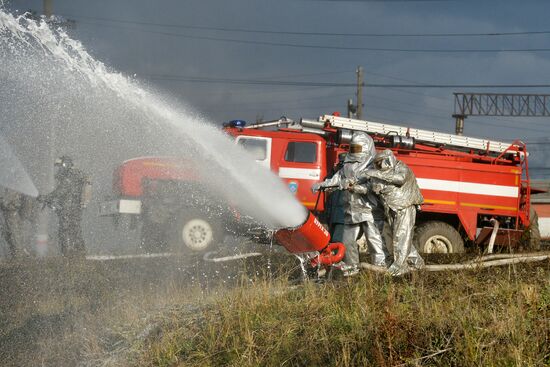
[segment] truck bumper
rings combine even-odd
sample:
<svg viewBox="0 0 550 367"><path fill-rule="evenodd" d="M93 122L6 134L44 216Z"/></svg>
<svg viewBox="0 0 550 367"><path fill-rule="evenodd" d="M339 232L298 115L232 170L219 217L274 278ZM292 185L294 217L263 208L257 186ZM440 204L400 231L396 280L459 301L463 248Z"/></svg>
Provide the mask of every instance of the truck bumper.
<svg viewBox="0 0 550 367"><path fill-rule="evenodd" d="M101 202L99 208L99 216L111 216L119 214L132 214L136 215L141 214L141 210L142 204L140 200L122 199L117 200L113 200Z"/></svg>

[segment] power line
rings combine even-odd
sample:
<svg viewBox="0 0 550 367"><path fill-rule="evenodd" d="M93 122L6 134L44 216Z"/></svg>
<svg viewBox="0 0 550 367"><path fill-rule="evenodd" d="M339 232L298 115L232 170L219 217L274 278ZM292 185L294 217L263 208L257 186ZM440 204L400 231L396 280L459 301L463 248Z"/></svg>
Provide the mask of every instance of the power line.
<svg viewBox="0 0 550 367"><path fill-rule="evenodd" d="M432 108L426 109L429 111L437 111L446 113L448 116L430 114L394 108L385 107L377 105L367 105L367 111L374 110L388 111L402 113L408 115L419 116L433 118L440 120L450 119L450 112L444 109ZM312 100L319 100L340 97L350 95L348 94L336 94L317 97L300 98L289 100L276 100L257 102L252 103L253 105L278 104L296 102L300 102ZM508 126L485 121L483 122L479 122L479 125L488 125L506 129L532 131L539 133L544 131L523 126ZM395 104L412 106L417 107L421 107L410 103L399 102L395 100L371 95L367 95L369 99L387 101L391 102ZM216 107L225 108L229 107L250 106L250 102L245 103L216 104ZM281 109L284 110L294 110L299 108L310 109L310 107L302 106L296 107L270 108L266 107L257 109L262 110L267 108L268 111ZM256 110L253 108L247 110L250 111ZM546 142L546 144L550 144L550 142Z"/></svg>
<svg viewBox="0 0 550 367"><path fill-rule="evenodd" d="M408 110L403 110L392 108L386 108L378 106L373 106L369 105L367 109L370 110L384 110L394 112L403 113L409 115L413 115L426 117L440 119L444 119L444 116L415 112ZM519 126L510 126L483 121L484 122L478 122L479 125L484 126L492 126L500 128L515 130L533 131L539 133L544 132L544 130L529 128L531 127ZM337 95L317 97L305 98L290 100L268 101L262 103L278 103L295 102L328 98L334 98L338 96L344 96L349 94L340 94L342 95ZM367 95L370 99L379 100L383 100L411 106L417 106L410 103L403 103L387 98L385 98L369 94ZM306 107L301 105L301 107L291 108L284 108L284 110L293 110ZM435 111L435 110L445 112L445 110L430 108ZM517 123L516 121L508 120L502 120L508 122ZM267 111L276 110L275 108L268 108ZM221 106L234 106L235 104L223 105ZM426 86L425 84L418 87ZM355 85L347 85L352 87ZM372 87L372 84L367 85ZM248 110L254 110L253 108ZM546 127L545 125L540 127ZM312 108L304 108L308 109Z"/></svg>
<svg viewBox="0 0 550 367"><path fill-rule="evenodd" d="M520 124L522 123L520 119L515 120L496 117L491 117L491 121L495 121L505 123L512 123L516 125ZM532 118L529 122L525 122L525 125L532 125L544 127L549 127L550 125L549 123L541 121L533 121L533 119ZM479 118L474 117L474 118L469 117L468 120L469 122L479 124L483 124L487 122L483 121L487 119L485 118Z"/></svg>
<svg viewBox="0 0 550 367"><path fill-rule="evenodd" d="M279 111L284 114L288 111L298 110L303 111L309 111L307 110L316 111L333 111L340 108L345 108L345 103L343 102L337 106L334 104L329 106L327 104L315 106L301 106L285 108L278 107L268 108L256 108L252 107L243 109L244 108L239 108L239 112L253 112L262 113L266 111ZM216 111L218 112L222 110L230 110L230 108L217 108L213 109L209 109L206 111Z"/></svg>
<svg viewBox="0 0 550 367"><path fill-rule="evenodd" d="M344 74L348 73L351 74L355 71L345 70L340 71L330 71L313 73L301 74L284 75L268 77L264 77L264 79L269 80L281 78L286 78L307 77L314 76L331 75ZM271 93L280 93L292 91L294 92L299 91L314 91L319 90L323 86L310 86L304 88L298 89L294 88L292 89L269 91L262 90L262 94ZM164 80L165 75L132 73L138 77L147 78L151 80ZM255 91L249 91L247 92L232 92L232 94L241 95L251 94L258 93ZM213 92L209 91L207 92L210 94ZM224 90L222 93L226 93Z"/></svg>
<svg viewBox="0 0 550 367"><path fill-rule="evenodd" d="M434 95L416 91L416 92L411 91L411 90L395 88L391 87L388 87L385 89L394 91L399 93L404 94L419 96L423 96L428 97L434 99L438 99L444 101L450 101L450 99L448 98L443 97L439 96L434 96Z"/></svg>
<svg viewBox="0 0 550 367"><path fill-rule="evenodd" d="M442 120L444 117L437 115L428 114L417 112L412 112L407 110L403 110L394 108L387 108L375 106L371 106L366 110L379 110L395 112L402 113L409 115L421 116L426 117L438 119ZM451 119L448 120L451 121Z"/></svg>
<svg viewBox="0 0 550 367"><path fill-rule="evenodd" d="M278 100L260 101L250 101L238 103L224 103L222 104L216 103L215 106L225 107L226 106L236 107L241 106L260 105L271 104L275 104L279 105L283 103L294 103L306 101L327 99L329 98L334 99L338 97L350 97L350 92L345 94L337 94L320 96L312 97L299 98ZM346 104L343 101L342 104Z"/></svg>
<svg viewBox="0 0 550 367"><path fill-rule="evenodd" d="M445 117L441 116L423 113L407 111L398 109L390 108L385 108L376 106L372 106L367 109L384 110L388 111L393 112L403 113L409 115L422 116L426 117L435 118L441 120L445 119ZM543 130L530 128L523 126L510 126L497 124L489 122L481 122L478 124L482 126L487 125L507 129L518 130L531 131L539 133L547 133ZM548 124L547 127L550 127ZM550 144L550 142L547 143Z"/></svg>
<svg viewBox="0 0 550 367"><path fill-rule="evenodd" d="M402 78L392 76L384 74L377 73L371 72L365 72L368 74L390 79L393 80L402 81L410 83L421 84L425 84L420 82ZM418 92L404 91L397 88L388 88L396 91L402 93L417 95L421 95L436 99L444 100L448 100L439 96L434 96L429 94Z"/></svg>
<svg viewBox="0 0 550 367"><path fill-rule="evenodd" d="M231 91L231 95L244 95L257 94L260 90L262 95L269 94L274 94L294 92L314 92L318 91L323 90L324 87L314 86L313 87L295 88L290 89L274 90L265 90L265 88L256 88L252 90L237 92ZM222 91L222 93L227 93L226 91ZM244 84L239 86L245 86ZM354 94L352 92L350 95ZM207 93L211 93L210 91Z"/></svg>
<svg viewBox="0 0 550 367"><path fill-rule="evenodd" d="M373 72L366 72L367 74L381 77L393 80L411 83L423 84L425 84L420 82L408 79L401 78L384 74L377 73Z"/></svg>
<svg viewBox="0 0 550 367"><path fill-rule="evenodd" d="M181 82L204 83L239 84L262 85L308 86L331 87L355 87L356 83L317 82L307 81L288 81L266 80L240 79L220 78L198 77L192 77L173 75L161 75L150 77L151 80L172 81ZM441 88L550 88L550 84L393 84L371 83L364 83L363 87L368 88L413 88L415 89L430 88L436 89Z"/></svg>
<svg viewBox="0 0 550 367"><path fill-rule="evenodd" d="M550 141L531 141L533 142L526 141L528 142L524 142L528 145L546 145L550 147Z"/></svg>
<svg viewBox="0 0 550 367"><path fill-rule="evenodd" d="M505 32L449 33L364 33L342 32L315 32L293 31L279 31L259 29L222 27L212 27L192 25L167 23L160 23L144 21L135 21L124 19L120 19L100 17L93 17L78 15L66 14L62 14L63 16L81 19L85 19L108 22L139 25L181 29L203 30L227 32L261 34L284 35L313 36L348 37L362 37L385 38L428 38L451 37L500 37L517 36L540 35L550 34L550 31L527 31Z"/></svg>
<svg viewBox="0 0 550 367"><path fill-rule="evenodd" d="M514 126L510 126L493 123L483 121L485 122L480 122L478 126L481 125L481 126L486 125L492 126L500 128L518 130L531 131L539 133L547 133L546 131L527 127L518 125ZM550 128L550 125L546 126Z"/></svg>
<svg viewBox="0 0 550 367"><path fill-rule="evenodd" d="M446 109L440 108L431 107L427 108L419 104L404 102L395 99L382 97L377 95L369 94L365 94L366 109L373 107L368 103L370 100L390 102L394 105L404 106L408 106L417 108L421 108L425 110L428 109L432 111L444 112L449 116L451 116L450 111Z"/></svg>
<svg viewBox="0 0 550 367"><path fill-rule="evenodd" d="M304 92L315 92L326 86L310 86L306 87L298 86L293 86L297 88L291 88L294 87L289 85L290 89L279 89L269 90L261 89L262 94L273 94L293 92L303 91ZM407 94L417 96L423 96L448 102L451 101L450 97L448 98L420 92L414 92L410 90L404 90L397 88L388 87L387 89L403 94ZM230 93L233 95L245 95L256 94L259 89L255 88L257 89L252 90L235 92L234 90ZM154 75L151 74L138 74L139 77L150 78ZM219 90L221 95L227 92L224 90ZM161 81L165 80L165 79L151 79L154 80ZM178 80L166 79L165 81L176 81ZM349 87L356 89L356 84ZM249 86L246 84L241 84L238 86ZM211 94L216 91L210 91L209 89L208 93ZM194 92L195 93L199 92L196 89ZM349 94L351 95L355 93L355 91ZM280 86L272 85L275 87L279 87ZM376 74L381 76L383 74ZM392 77L387 76L388 78ZM370 73L366 72L368 74Z"/></svg>
<svg viewBox="0 0 550 367"><path fill-rule="evenodd" d="M281 76L265 77L265 79L270 79L289 78L301 77L320 76L331 75L344 74L348 74L346 73L352 74L355 72L351 70L343 70L341 71L335 71L319 72L315 73L301 74L285 75ZM152 74L150 75L145 75L148 76L154 76L152 77L156 76Z"/></svg>
<svg viewBox="0 0 550 367"><path fill-rule="evenodd" d="M549 52L550 48L538 48L484 49L420 49L398 48L363 47L319 45L288 43L280 42L260 41L239 39L190 35L184 34L143 29L110 24L100 24L92 22L80 21L79 23L98 25L116 28L129 29L136 31L141 32L199 40L208 41L269 46L310 49L326 49L335 50L358 51L381 52L418 53L500 53L539 52Z"/></svg>

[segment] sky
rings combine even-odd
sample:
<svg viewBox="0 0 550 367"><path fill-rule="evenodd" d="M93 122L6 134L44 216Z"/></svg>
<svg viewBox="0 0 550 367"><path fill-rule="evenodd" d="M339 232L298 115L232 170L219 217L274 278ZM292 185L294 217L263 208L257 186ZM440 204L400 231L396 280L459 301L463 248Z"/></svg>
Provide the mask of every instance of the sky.
<svg viewBox="0 0 550 367"><path fill-rule="evenodd" d="M138 78L147 84L191 105L215 124L241 118L248 121L276 119L281 116L313 118L335 111L346 112L346 100L355 97L356 68L361 65L365 72L364 119L445 132L454 132L454 92L549 93L549 88L507 88L493 89L471 88L398 88L394 84L480 85L499 85L550 84L550 26L548 22L549 1L470 1L458 0L406 1L234 0L230 1L192 0L95 0L53 0L54 12L76 22L70 36L81 41L90 53L113 69ZM468 117L465 123L464 135L508 141L519 139L526 141L531 152L531 174L540 178L550 178L550 163L546 160L550 129L548 118ZM6 5L13 11L42 10L42 0L11 0Z"/></svg>

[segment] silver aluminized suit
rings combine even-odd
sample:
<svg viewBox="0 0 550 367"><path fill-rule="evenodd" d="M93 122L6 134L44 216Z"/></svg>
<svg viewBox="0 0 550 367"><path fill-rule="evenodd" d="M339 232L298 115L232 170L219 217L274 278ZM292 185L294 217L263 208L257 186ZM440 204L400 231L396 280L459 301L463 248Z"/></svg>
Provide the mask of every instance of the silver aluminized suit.
<svg viewBox="0 0 550 367"><path fill-rule="evenodd" d="M416 205L422 204L423 198L412 170L404 163L397 160L392 151L387 149L379 153L375 159L376 170L367 170L360 179L360 182L369 177L373 191L377 192L381 197L388 215L388 221L391 227L394 257L394 261L388 270L393 275L401 275L409 271L409 265L415 268L420 268L425 264L412 243L412 239L416 213Z"/></svg>
<svg viewBox="0 0 550 367"><path fill-rule="evenodd" d="M376 153L373 140L369 135L363 132L354 132L351 140L350 151L346 156L343 167L335 173L332 177L317 185L312 187L313 190L323 187L327 188L335 186L342 190L342 200L344 204L344 224L342 240L346 248L346 253L344 259L346 266L359 266L359 250L357 242L362 230L366 235L371 261L374 265L387 266L388 257L389 255L381 234L384 226L384 217L383 208L376 195L368 189L367 185L354 185L349 188L349 184L356 182L361 173L371 167ZM351 152L351 146L361 146L361 152Z"/></svg>

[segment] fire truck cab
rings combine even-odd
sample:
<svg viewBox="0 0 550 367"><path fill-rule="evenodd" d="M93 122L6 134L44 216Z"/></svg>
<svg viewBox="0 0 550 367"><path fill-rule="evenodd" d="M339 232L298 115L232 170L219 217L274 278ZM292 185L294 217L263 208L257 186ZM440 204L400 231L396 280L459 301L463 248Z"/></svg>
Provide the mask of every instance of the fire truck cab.
<svg viewBox="0 0 550 367"><path fill-rule="evenodd" d="M305 133L296 133L296 131L268 131L252 129L226 129L228 133L235 137L236 143L254 154L258 163L270 169L281 178L288 188L306 208L313 210L316 204L317 194L312 193L311 185L324 179L327 175L326 141L318 135ZM321 199L318 204L318 210L324 210L324 203Z"/></svg>

